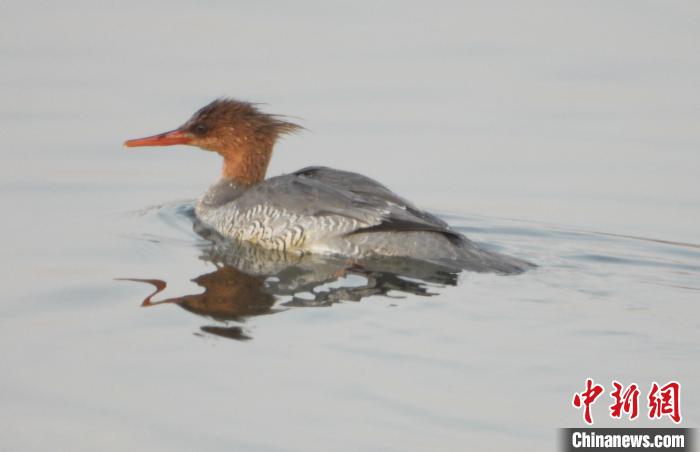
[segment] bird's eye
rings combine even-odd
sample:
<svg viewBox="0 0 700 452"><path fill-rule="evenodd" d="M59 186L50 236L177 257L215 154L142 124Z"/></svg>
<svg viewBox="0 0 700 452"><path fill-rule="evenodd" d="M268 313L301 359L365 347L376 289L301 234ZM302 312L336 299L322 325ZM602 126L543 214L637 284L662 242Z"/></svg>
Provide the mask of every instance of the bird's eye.
<svg viewBox="0 0 700 452"><path fill-rule="evenodd" d="M198 123L200 124L196 124L193 128L194 133L198 135L202 135L206 133L207 132L207 128L204 124Z"/></svg>

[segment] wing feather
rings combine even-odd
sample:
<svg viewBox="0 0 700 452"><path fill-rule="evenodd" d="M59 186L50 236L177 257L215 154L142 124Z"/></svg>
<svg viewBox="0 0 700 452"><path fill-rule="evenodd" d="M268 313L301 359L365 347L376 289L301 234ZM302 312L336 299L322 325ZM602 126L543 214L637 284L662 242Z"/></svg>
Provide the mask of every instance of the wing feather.
<svg viewBox="0 0 700 452"><path fill-rule="evenodd" d="M440 233L453 240L461 240L465 238L459 233L450 229L446 223L433 215L421 210L411 203L395 194L378 182L360 174L323 167L308 167L291 174L271 178L252 187L237 199L238 207L243 210L264 204L280 210L288 210L300 215L316 216L341 217L357 221L358 227L346 234L399 231L422 231Z"/></svg>

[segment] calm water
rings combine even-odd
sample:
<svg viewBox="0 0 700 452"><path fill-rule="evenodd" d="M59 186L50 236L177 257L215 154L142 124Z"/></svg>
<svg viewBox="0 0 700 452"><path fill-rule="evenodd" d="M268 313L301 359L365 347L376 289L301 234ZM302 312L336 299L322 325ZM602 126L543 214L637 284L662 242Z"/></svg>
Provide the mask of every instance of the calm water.
<svg viewBox="0 0 700 452"><path fill-rule="evenodd" d="M123 2L114 5L75 1L56 4L3 3L0 19L0 104L3 295L0 305L0 450L228 450L277 451L374 450L554 450L558 427L581 425L581 416L569 403L588 376L600 383L682 381L684 425L697 426L700 413L700 193L697 176L700 170L699 9L696 3L590 2L584 5L462 2L426 8L401 2L269 4L218 2ZM268 103L268 111L300 116L310 132L287 139L277 147L270 174L288 172L309 164L322 164L367 173L441 216L484 246L538 263L539 269L514 277L467 273L458 275L432 268L347 269L335 261L302 262L291 268L272 261L223 261L191 227L190 203L218 174L217 156L184 148L123 150L122 140L178 126L197 108L220 94ZM596 425L625 425L607 420L605 401L594 406Z"/></svg>

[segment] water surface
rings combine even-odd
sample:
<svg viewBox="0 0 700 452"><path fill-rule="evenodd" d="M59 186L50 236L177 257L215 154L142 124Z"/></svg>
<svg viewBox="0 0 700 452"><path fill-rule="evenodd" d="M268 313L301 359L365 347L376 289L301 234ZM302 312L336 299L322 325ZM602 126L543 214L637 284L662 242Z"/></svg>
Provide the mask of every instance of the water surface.
<svg viewBox="0 0 700 452"><path fill-rule="evenodd" d="M446 2L434 7L404 2L330 3L126 2L112 5L75 1L54 4L4 3L0 17L0 89L2 240L3 300L0 304L0 450L221 450L284 451L367 450L553 450L559 426L581 425L581 416L569 403L589 375L600 382L682 381L684 424L695 427L698 419L700 284L699 98L698 7L693 1L662 4L633 2L531 3ZM303 272L274 280L211 258L207 242L194 232L186 209L219 172L217 156L184 148L123 150L123 139L166 130L183 122L195 109L222 94L266 103L268 111L299 116L310 132L287 139L276 148L270 175L319 164L365 173L438 214L483 246L538 263L538 269L519 276L444 272L415 275L368 271L325 262L319 279L303 280ZM605 414L604 402L595 406L596 425L618 427ZM168 286L142 306L161 281ZM151 284L116 279L148 279Z"/></svg>

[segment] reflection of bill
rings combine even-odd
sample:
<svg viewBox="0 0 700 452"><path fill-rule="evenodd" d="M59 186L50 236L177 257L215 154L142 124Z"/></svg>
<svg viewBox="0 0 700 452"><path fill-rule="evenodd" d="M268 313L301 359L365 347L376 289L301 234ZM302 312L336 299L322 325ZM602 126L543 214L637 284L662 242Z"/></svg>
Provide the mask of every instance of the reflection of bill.
<svg viewBox="0 0 700 452"><path fill-rule="evenodd" d="M164 304L175 304L188 311L202 316L206 316L220 322L241 321L250 316L262 315L273 312L272 308L275 302L275 297L263 290L264 278L247 275L232 267L220 266L213 272L201 275L191 280L204 289L204 293L184 295L153 302L153 297L164 290L167 285L165 281L152 279L128 279L153 285L156 289L153 293L144 299L142 306L149 307ZM249 339L240 326L203 326L202 331L224 337L242 340Z"/></svg>
<svg viewBox="0 0 700 452"><path fill-rule="evenodd" d="M201 293L184 295L157 301L152 299L166 288L166 282L158 279L126 279L153 285L157 289L142 302L144 307L166 304L175 304L190 312L211 318L224 324L201 327L202 332L239 340L251 339L241 326L229 326L227 322L243 322L246 318L274 313L292 307L308 307L329 306L342 301L358 301L373 295L390 296L408 293L423 296L436 295L429 290L457 283L458 270L442 264L396 258L378 258L350 261L346 259L309 255L290 255L240 243L219 241L214 238L202 255L202 259L214 263L217 267L214 271L196 277L192 281L205 290Z"/></svg>

